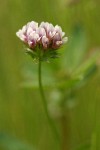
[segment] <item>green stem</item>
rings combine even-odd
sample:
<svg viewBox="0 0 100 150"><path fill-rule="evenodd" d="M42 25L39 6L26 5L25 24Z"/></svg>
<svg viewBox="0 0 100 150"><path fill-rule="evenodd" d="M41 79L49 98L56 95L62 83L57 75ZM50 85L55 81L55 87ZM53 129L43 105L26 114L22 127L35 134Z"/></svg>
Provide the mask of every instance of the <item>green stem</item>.
<svg viewBox="0 0 100 150"><path fill-rule="evenodd" d="M44 91L42 85L41 72L41 63L42 65L41 60L41 56L39 53L39 65L38 72L39 82L39 86L41 97L43 104L46 115L50 126L54 134L56 139L59 140L59 135L55 126L52 119L51 118L48 111L46 98L45 97Z"/></svg>

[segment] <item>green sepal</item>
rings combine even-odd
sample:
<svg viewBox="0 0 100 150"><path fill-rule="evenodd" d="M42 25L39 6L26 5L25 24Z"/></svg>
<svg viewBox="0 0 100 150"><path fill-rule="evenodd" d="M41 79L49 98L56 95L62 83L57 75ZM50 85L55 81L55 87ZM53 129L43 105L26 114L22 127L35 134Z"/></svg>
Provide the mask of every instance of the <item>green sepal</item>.
<svg viewBox="0 0 100 150"><path fill-rule="evenodd" d="M29 56L30 55L33 60L38 60L39 59L37 51L34 51L28 48L27 47L26 52Z"/></svg>
<svg viewBox="0 0 100 150"><path fill-rule="evenodd" d="M34 62L35 60L37 63L40 58L42 62L43 61L47 61L45 62L51 61L51 59L59 58L60 55L59 54L57 50L51 49L47 49L49 50L45 49L47 50L40 48L36 47L34 50L27 48L25 49L27 54L30 55Z"/></svg>

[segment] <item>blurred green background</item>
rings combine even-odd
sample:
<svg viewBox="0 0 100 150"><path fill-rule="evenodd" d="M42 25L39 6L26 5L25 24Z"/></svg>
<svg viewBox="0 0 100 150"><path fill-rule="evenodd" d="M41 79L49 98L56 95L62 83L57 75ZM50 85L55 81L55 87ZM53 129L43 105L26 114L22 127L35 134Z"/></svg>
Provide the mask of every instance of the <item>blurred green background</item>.
<svg viewBox="0 0 100 150"><path fill-rule="evenodd" d="M81 48L86 50L85 58L87 58L92 52L100 48L100 0L34 0L3 0L0 4L0 70L0 150L22 150L26 149L51 150L59 150L59 143L57 143L53 137L44 112L43 107L38 89L37 82L37 64L34 64L29 56L25 55L22 44L19 40L15 35L16 31L29 21L33 20L38 22L45 21L60 25L65 32L69 39L68 46L65 46L65 50L60 51L61 53L61 57L49 64L43 63L44 67L43 72L43 76L46 84L57 82L59 81L59 76L62 77L63 70L67 70L66 58L66 51L70 48L74 51L74 44L76 47L76 56L81 50ZM70 123L70 146L72 150L78 150L78 148L79 147L83 147L79 149L80 150L84 150L88 149L88 144L91 143L91 138L93 134L94 130L94 126L95 116L96 116L96 128L95 127L96 136L95 149L90 150L100 150L100 111L99 107L100 103L100 71L99 67L100 61L97 61L98 67L96 72L84 86L80 86L74 91L75 99L75 107L71 107L69 111ZM53 90L57 96L56 88L51 88L47 86L45 89L46 95L52 95ZM56 117L55 122L58 128L59 133L60 131L60 126L59 119ZM74 39L73 38L78 40L74 42L72 49L69 43ZM79 28L81 35L77 37L79 34L77 32L77 27ZM65 86L64 92L67 92ZM21 140L23 144L19 144ZM28 147L24 145L29 145L29 149ZM97 102L97 108L95 107ZM96 110L96 115L95 114L95 108ZM25 82L27 79L27 83Z"/></svg>

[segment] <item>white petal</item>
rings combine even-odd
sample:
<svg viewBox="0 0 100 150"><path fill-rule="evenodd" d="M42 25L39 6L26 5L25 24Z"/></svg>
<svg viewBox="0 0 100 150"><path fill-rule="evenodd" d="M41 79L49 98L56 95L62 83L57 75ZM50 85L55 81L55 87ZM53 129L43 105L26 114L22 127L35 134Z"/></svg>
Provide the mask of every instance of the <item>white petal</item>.
<svg viewBox="0 0 100 150"><path fill-rule="evenodd" d="M46 36L46 33L44 28L43 27L39 27L36 32L38 34L39 34L40 37L45 36Z"/></svg>
<svg viewBox="0 0 100 150"><path fill-rule="evenodd" d="M25 33L26 33L26 29L27 29L26 25L22 27L22 32Z"/></svg>
<svg viewBox="0 0 100 150"><path fill-rule="evenodd" d="M33 31L32 27L29 27L27 30L27 36L29 36Z"/></svg>
<svg viewBox="0 0 100 150"><path fill-rule="evenodd" d="M39 38L38 34L34 33L31 33L28 38L28 43L30 47L35 47L37 43L38 38Z"/></svg>
<svg viewBox="0 0 100 150"><path fill-rule="evenodd" d="M47 48L49 43L49 39L45 36L43 36L42 39L42 43L44 48Z"/></svg>
<svg viewBox="0 0 100 150"><path fill-rule="evenodd" d="M31 33L30 34L28 38L29 41L33 41L33 40L37 41L39 37L39 35L33 32Z"/></svg>
<svg viewBox="0 0 100 150"><path fill-rule="evenodd" d="M49 24L51 32L55 31L54 30L54 26L51 24Z"/></svg>
<svg viewBox="0 0 100 150"><path fill-rule="evenodd" d="M23 41L25 42L26 37L23 33L22 30L18 30L20 31L16 32L17 37L18 37Z"/></svg>
<svg viewBox="0 0 100 150"><path fill-rule="evenodd" d="M62 38L65 34L65 32L62 32Z"/></svg>
<svg viewBox="0 0 100 150"><path fill-rule="evenodd" d="M44 27L45 23L43 22L41 22L40 27Z"/></svg>
<svg viewBox="0 0 100 150"><path fill-rule="evenodd" d="M60 34L61 38L63 36L62 29L60 26L56 25L55 27L55 31Z"/></svg>
<svg viewBox="0 0 100 150"><path fill-rule="evenodd" d="M33 42L32 41L28 41L29 46L31 47L33 44Z"/></svg>
<svg viewBox="0 0 100 150"><path fill-rule="evenodd" d="M64 37L62 40L63 44L64 44L68 41L68 37Z"/></svg>
<svg viewBox="0 0 100 150"><path fill-rule="evenodd" d="M18 32L16 32L16 34L19 38L21 31L21 30L18 30Z"/></svg>
<svg viewBox="0 0 100 150"><path fill-rule="evenodd" d="M53 41L61 41L61 37L59 33L56 33L54 37L53 36Z"/></svg>
<svg viewBox="0 0 100 150"><path fill-rule="evenodd" d="M49 38L51 38L52 39L56 33L55 31L51 32L50 30L49 34Z"/></svg>
<svg viewBox="0 0 100 150"><path fill-rule="evenodd" d="M62 30L60 26L56 25L55 27L55 31L58 32L62 32Z"/></svg>
<svg viewBox="0 0 100 150"><path fill-rule="evenodd" d="M56 44L58 46L62 45L62 41L57 41Z"/></svg>
<svg viewBox="0 0 100 150"><path fill-rule="evenodd" d="M28 23L27 24L27 28L31 27L32 29L36 31L36 30L38 27L38 23L33 21L32 21Z"/></svg>

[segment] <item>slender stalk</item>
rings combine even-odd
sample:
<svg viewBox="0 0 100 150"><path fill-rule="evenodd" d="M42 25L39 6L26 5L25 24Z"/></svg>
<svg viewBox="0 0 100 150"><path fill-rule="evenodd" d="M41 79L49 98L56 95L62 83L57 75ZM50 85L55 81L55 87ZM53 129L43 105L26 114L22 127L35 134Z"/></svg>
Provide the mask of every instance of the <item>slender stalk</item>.
<svg viewBox="0 0 100 150"><path fill-rule="evenodd" d="M59 135L55 126L52 119L51 118L48 111L46 98L45 97L44 91L42 85L41 71L41 63L42 65L41 60L41 56L39 56L39 63L38 74L39 82L39 86L41 97L43 104L46 115L50 126L53 132L56 139L57 140L59 141Z"/></svg>

